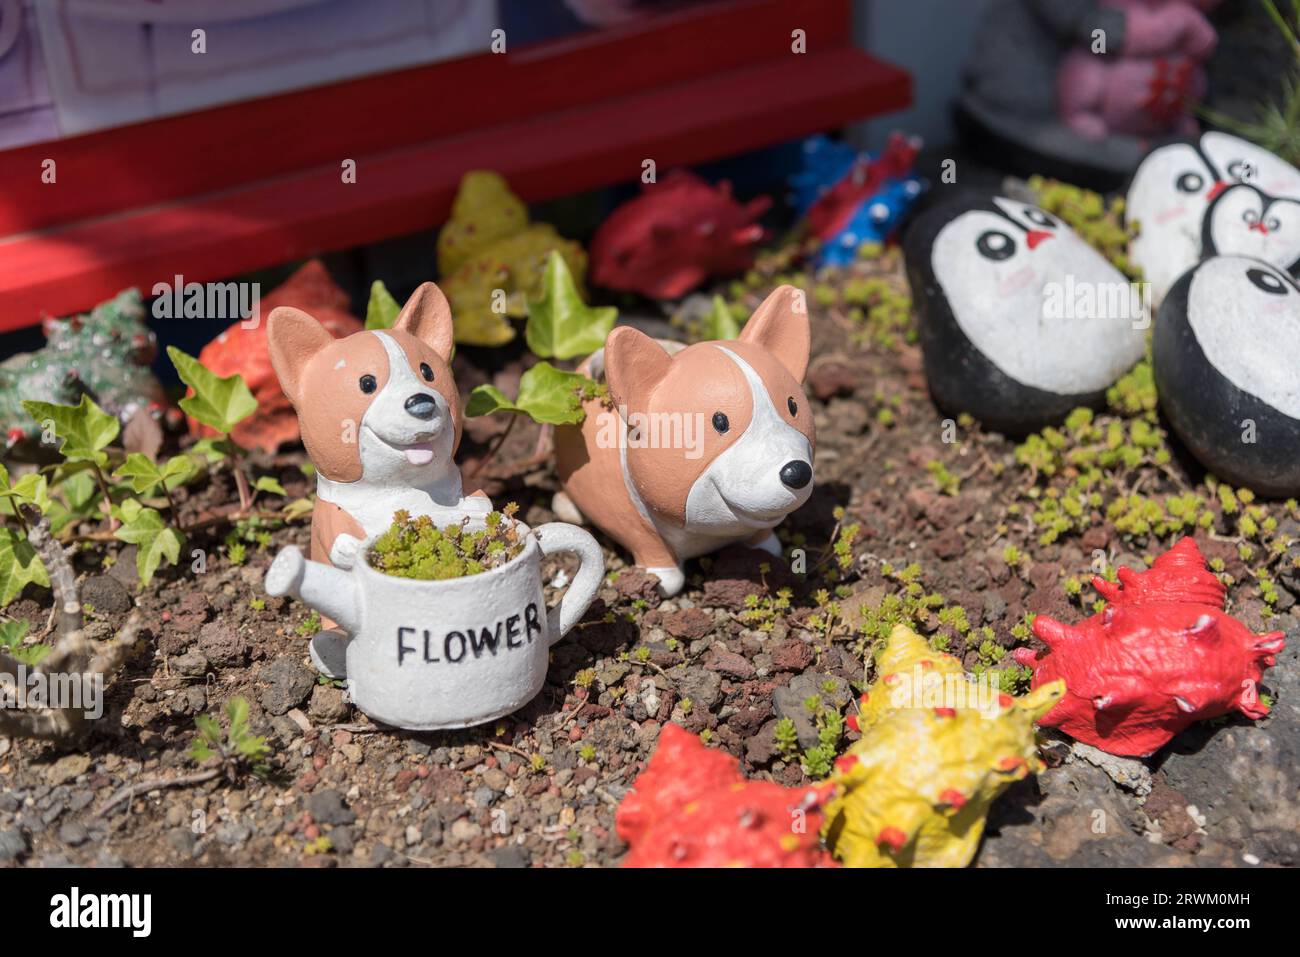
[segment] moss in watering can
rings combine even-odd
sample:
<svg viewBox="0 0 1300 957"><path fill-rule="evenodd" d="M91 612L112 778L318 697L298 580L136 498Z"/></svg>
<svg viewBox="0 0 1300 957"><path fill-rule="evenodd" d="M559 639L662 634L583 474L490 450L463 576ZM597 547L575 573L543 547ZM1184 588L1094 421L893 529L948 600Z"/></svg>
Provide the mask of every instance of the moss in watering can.
<svg viewBox="0 0 1300 957"><path fill-rule="evenodd" d="M482 573L504 565L522 552L526 539L513 517L518 508L514 502L499 511L492 511L486 516L484 529L471 531L466 526L468 519L458 524L439 529L428 516L411 517L405 510L396 512L391 528L376 539L369 552L368 560L373 567L389 575L422 580L447 580Z"/></svg>

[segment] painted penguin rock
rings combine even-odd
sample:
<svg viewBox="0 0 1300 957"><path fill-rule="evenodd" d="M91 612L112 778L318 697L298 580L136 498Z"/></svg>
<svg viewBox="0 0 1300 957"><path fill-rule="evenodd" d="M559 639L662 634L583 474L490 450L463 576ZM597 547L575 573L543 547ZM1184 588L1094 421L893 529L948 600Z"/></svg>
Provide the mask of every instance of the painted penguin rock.
<svg viewBox="0 0 1300 957"><path fill-rule="evenodd" d="M1205 133L1198 141L1170 143L1152 150L1140 164L1129 185L1126 200L1126 219L1139 225L1138 234L1130 243L1130 261L1143 270L1143 277L1150 285L1151 304L1157 308L1178 278L1200 260L1215 255L1249 255L1294 272L1300 264L1300 171L1266 150L1228 134L1214 131Z"/></svg>
<svg viewBox="0 0 1300 957"><path fill-rule="evenodd" d="M957 199L925 211L908 232L903 244L913 295L917 301L926 375L933 398L946 412L968 412L989 428L1015 435L1024 434L1060 420L1074 407L1101 402L1106 389L1143 356L1146 322L1137 289L1061 220L1035 206L1005 197Z"/></svg>
<svg viewBox="0 0 1300 957"><path fill-rule="evenodd" d="M1244 485L1263 495L1282 497L1300 494L1300 326L1300 290L1289 274L1262 261L1234 256L1210 258L1183 276L1172 288L1159 312L1153 344L1154 374L1163 412L1183 442L1211 473L1235 485Z"/></svg>

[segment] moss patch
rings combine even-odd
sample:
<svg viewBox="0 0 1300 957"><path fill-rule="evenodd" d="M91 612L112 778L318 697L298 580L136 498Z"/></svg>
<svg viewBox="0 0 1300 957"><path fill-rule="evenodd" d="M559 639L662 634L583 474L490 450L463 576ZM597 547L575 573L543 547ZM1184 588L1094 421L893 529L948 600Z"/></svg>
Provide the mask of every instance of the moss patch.
<svg viewBox="0 0 1300 957"><path fill-rule="evenodd" d="M526 540L513 516L518 507L512 502L502 510L491 512L485 517L485 528L472 531L467 528L468 519L457 525L440 528L427 516L412 517L405 511L395 512L393 526L376 540L367 557L373 567L391 576L425 580L444 580L482 573L504 565L521 553Z"/></svg>

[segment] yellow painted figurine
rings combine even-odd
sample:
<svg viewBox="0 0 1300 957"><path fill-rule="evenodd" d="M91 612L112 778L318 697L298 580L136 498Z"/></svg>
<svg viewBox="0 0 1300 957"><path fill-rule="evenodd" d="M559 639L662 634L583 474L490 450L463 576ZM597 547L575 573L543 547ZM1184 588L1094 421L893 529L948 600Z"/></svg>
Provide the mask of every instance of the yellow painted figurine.
<svg viewBox="0 0 1300 957"><path fill-rule="evenodd" d="M826 805L823 837L837 859L852 867L963 867L975 855L991 802L1013 782L1043 768L1036 752L1034 721L1049 711L1064 694L1064 681L1055 681L1018 698L967 678L956 657L936 652L909 628L897 626L879 661L879 677L862 699L858 723L863 735L835 765L836 796Z"/></svg>
<svg viewBox="0 0 1300 957"><path fill-rule="evenodd" d="M567 264L580 293L588 259L580 243L566 240L549 224L529 221L526 205L512 193L502 176L488 171L470 171L463 177L450 219L439 234L437 251L441 286L450 300L455 318L455 341L466 345L499 346L513 339L517 332L508 317L520 318L527 314L527 301L541 297L545 267L551 252L557 250ZM495 301L500 292L505 294L504 304Z"/></svg>

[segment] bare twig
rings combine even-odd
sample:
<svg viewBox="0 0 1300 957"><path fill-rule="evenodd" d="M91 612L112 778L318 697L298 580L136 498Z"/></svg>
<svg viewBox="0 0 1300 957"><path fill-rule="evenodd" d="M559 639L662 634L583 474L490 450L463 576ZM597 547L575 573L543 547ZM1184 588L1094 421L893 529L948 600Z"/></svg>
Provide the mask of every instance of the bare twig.
<svg viewBox="0 0 1300 957"><path fill-rule="evenodd" d="M0 735L70 742L80 737L86 726L86 694L91 693L94 678L107 679L119 670L135 643L142 622L138 610L134 610L116 636L104 641L90 639L85 635L83 611L73 569L62 546L52 537L48 520L36 509L24 505L30 531L27 539L46 567L54 594L54 607L57 614L57 635L48 654L36 666L26 667L7 654L0 653L0 671L17 680L22 669L28 673L56 678L49 682L52 700L54 686L70 691L69 679L80 681L81 700L58 702L47 700L37 707L0 709Z"/></svg>
<svg viewBox="0 0 1300 957"><path fill-rule="evenodd" d="M101 817L123 802L128 802L136 796L156 789L188 786L207 782L219 776L223 769L218 766L190 774L167 778L155 778L123 786L95 810L93 817Z"/></svg>

